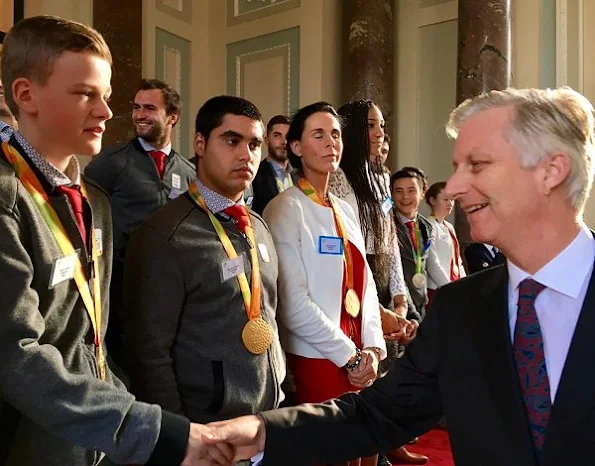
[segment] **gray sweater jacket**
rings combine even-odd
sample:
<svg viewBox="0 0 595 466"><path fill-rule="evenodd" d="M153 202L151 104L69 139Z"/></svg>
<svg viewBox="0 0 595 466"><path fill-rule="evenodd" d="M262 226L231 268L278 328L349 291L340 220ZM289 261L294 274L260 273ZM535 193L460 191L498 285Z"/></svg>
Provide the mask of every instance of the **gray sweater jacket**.
<svg viewBox="0 0 595 466"><path fill-rule="evenodd" d="M241 338L242 329L248 320L237 278L233 277L223 282L220 274L221 263L228 258L207 214L186 193L162 208L136 231L131 238L125 270L125 308L128 314L128 345L133 358L132 391L142 400L159 404L165 409L186 415L192 421L204 423L257 412L277 407L282 397L280 386L285 374L284 356L279 342L275 315L277 303L277 257L271 236L263 220L252 214L261 273L262 289L261 315L275 330L274 343L266 353L259 355L250 354L243 345ZM231 220L221 220L239 256L243 253L247 279L251 281L251 265L249 244ZM265 247L269 257L261 252Z"/></svg>
<svg viewBox="0 0 595 466"><path fill-rule="evenodd" d="M176 415L165 413L157 406L136 401L109 370L105 382L97 378L92 325L73 279L65 281L50 289L49 283L55 261L64 256L37 207L0 151L0 465L4 461L6 466L43 466L94 465L103 451L116 462L138 464L150 461L154 464L179 464L186 447L189 426L188 421ZM94 227L103 231L103 255L98 258L102 291L103 319L101 334L103 339L108 322L108 294L112 255L111 240L112 232L109 199L99 187L85 179ZM90 277L91 264L65 195L49 193L51 201L81 258L86 272Z"/></svg>
<svg viewBox="0 0 595 466"><path fill-rule="evenodd" d="M171 197L175 197L188 189L189 182L195 178L196 174L195 166L172 149L170 155L167 159L163 180L159 176L152 157L144 151L137 137L127 143L105 149L91 161L85 170L85 174L101 186L111 197L114 232L114 259L124 261L129 237L137 227L160 207L168 203Z"/></svg>

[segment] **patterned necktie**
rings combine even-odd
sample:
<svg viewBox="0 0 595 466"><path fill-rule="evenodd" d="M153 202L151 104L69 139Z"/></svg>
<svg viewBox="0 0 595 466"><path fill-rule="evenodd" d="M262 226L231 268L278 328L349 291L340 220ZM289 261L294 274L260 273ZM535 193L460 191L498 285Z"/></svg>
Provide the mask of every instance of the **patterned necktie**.
<svg viewBox="0 0 595 466"><path fill-rule="evenodd" d="M79 186L73 185L72 187L60 186L56 187L56 191L67 196L68 199L75 217L76 222L85 246L87 243L87 233L85 224L83 210L83 201Z"/></svg>
<svg viewBox="0 0 595 466"><path fill-rule="evenodd" d="M550 390L543 345L543 341L539 322L534 305L538 294L546 287L531 279L525 279L520 283L519 290L518 310L513 347L516 366L536 452L540 458L547 429L551 406Z"/></svg>
<svg viewBox="0 0 595 466"><path fill-rule="evenodd" d="M153 150L155 151L150 151L149 153L154 160L159 174L160 179L162 179L164 174L166 164L166 160L167 156L164 152L157 150Z"/></svg>
<svg viewBox="0 0 595 466"><path fill-rule="evenodd" d="M413 246L414 248L416 252L418 248L417 243L417 239L415 233L415 222L411 220L407 222L406 223L407 228L408 226L409 233L412 243Z"/></svg>
<svg viewBox="0 0 595 466"><path fill-rule="evenodd" d="M239 230L245 234L246 228L249 224L249 216L246 207L238 204L235 204L223 210L229 216L234 219Z"/></svg>

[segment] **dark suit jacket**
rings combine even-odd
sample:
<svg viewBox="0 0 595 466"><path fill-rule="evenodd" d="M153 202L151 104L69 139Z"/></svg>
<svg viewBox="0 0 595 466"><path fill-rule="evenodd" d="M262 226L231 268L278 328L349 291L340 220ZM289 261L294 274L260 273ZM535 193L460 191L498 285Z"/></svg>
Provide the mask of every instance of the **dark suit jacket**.
<svg viewBox="0 0 595 466"><path fill-rule="evenodd" d="M506 267L498 266L444 286L437 291L427 317L403 358L397 361L386 376L358 394L348 394L327 403L263 413L266 425L265 465L308 465L325 462L337 463L355 457L388 451L431 429L443 414L447 417L454 459L457 466L537 466L534 450L514 362L508 319L508 275ZM595 372L591 370L595 351L593 332L595 328L595 280L592 276L566 361L550 417L541 466L595 465L592 443L595 433Z"/></svg>
<svg viewBox="0 0 595 466"><path fill-rule="evenodd" d="M417 311L420 315L421 320L425 317L425 306L427 302L427 285L420 289L414 286L412 282L413 275L416 273L416 265L414 249L407 227L401 222L398 214L395 214L395 219L402 263L404 276L411 297ZM428 240L431 236L432 226L423 216L418 214L420 228L423 244L427 244ZM422 273L427 276L425 257L422 261Z"/></svg>
<svg viewBox="0 0 595 466"><path fill-rule="evenodd" d="M268 160L265 159L261 162L256 175L252 183L253 198L251 209L260 215L263 213L264 209L270 200L274 198L279 192L276 182L274 170ZM295 184L298 180L297 174L293 173L291 175Z"/></svg>
<svg viewBox="0 0 595 466"><path fill-rule="evenodd" d="M478 272L494 266L505 263L505 257L499 250L495 257L493 255L489 249L482 243L473 243L466 247L463 253L467 264L467 271L469 274Z"/></svg>

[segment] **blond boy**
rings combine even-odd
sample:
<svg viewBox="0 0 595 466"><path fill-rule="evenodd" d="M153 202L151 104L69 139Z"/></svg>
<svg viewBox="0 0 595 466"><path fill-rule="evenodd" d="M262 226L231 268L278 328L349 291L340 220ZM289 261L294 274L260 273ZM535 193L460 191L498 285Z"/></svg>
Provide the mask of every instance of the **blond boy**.
<svg viewBox="0 0 595 466"><path fill-rule="evenodd" d="M99 152L106 121L113 115L107 103L111 92L111 54L102 36L90 27L51 16L37 16L20 21L6 36L3 49L2 72L7 104L19 123L19 129L0 150L0 374L0 463L8 466L49 465L94 465L105 455L119 464L226 464L229 451L206 449L200 437L207 429L153 405L137 402L111 372L105 361L103 339L107 325L109 280L111 272L112 236L109 198L96 184L82 177L74 154L93 155Z"/></svg>

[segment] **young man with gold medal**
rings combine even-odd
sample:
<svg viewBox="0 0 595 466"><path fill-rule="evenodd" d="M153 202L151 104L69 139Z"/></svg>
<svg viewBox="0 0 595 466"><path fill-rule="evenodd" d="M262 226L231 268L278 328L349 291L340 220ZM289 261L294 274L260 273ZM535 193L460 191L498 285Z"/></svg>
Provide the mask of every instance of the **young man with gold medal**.
<svg viewBox="0 0 595 466"><path fill-rule="evenodd" d="M244 205L243 192L252 180L259 165L263 140L263 126L260 113L252 103L238 97L220 96L208 100L197 113L194 145L197 156L197 177L187 192L160 209L132 235L126 264L124 298L128 316L126 326L128 349L132 357L131 389L139 398L183 414L197 422L211 422L238 415L276 408L284 397L280 387L285 375L285 361L279 340L275 316L277 304L277 256L271 236L263 220Z"/></svg>

